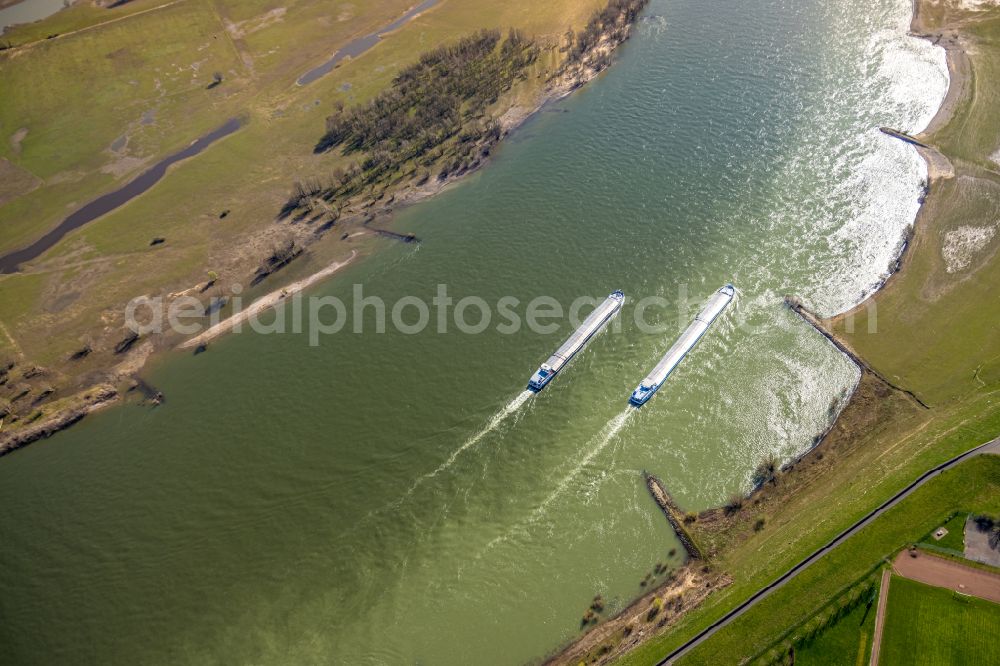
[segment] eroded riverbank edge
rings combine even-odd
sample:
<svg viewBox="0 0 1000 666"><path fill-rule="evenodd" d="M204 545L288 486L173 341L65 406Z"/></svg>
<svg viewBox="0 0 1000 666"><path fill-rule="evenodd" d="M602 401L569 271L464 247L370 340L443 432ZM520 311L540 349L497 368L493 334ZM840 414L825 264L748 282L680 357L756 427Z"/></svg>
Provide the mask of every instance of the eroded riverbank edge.
<svg viewBox="0 0 1000 666"><path fill-rule="evenodd" d="M705 537L706 532L717 534L723 542L734 538L730 532L739 524L743 507L779 502L785 493L793 493L839 459L852 454L861 433L876 427L893 413L926 412L932 409L915 393L891 381L835 332L832 322L841 322L870 306L903 273L914 250L915 240L934 226L928 202L935 195L940 181L956 177L950 159L934 147L934 134L953 120L960 104L969 93L972 70L969 55L956 27L935 34L926 23L920 5L931 0L913 0L910 34L944 48L950 81L945 98L926 128L915 135L928 146L913 146L927 166L928 190L886 279L854 306L827 319L811 311L796 296L786 296L786 305L855 365L861 376L828 428L801 454L777 468L766 478L760 478L749 494L726 505L700 512L696 519L702 534L696 536L686 529L687 538ZM690 559L660 586L638 598L619 613L570 642L543 662L545 666L574 666L579 663L608 665L649 639L662 634L708 598L713 590L723 589L734 581L728 573L715 570L712 563L720 551L716 543L707 544L696 541L694 546L706 556L706 563ZM651 608L692 590L692 571L706 577L698 581L695 594L674 613L653 626L641 621ZM660 504L656 493L650 488L651 499ZM675 516L683 510L678 506L670 507ZM640 631L633 630L639 620Z"/></svg>
<svg viewBox="0 0 1000 666"><path fill-rule="evenodd" d="M72 426L88 414L121 402L122 397L143 384L140 374L150 362L187 345L175 336L166 334L146 339L130 335L122 340L126 344L117 364L107 369L100 381L84 386L73 394L48 405L43 418L23 419L26 423L0 425L0 457ZM637 21L607 27L596 42L573 62L564 59L552 72L542 90L526 105L519 96L524 92L514 88L498 106L507 108L498 117L502 132L500 143L547 106L567 97L595 79L614 63L609 57L632 36ZM385 224L404 208L419 203L452 187L489 164L492 157L486 157L472 168L418 185L412 182L404 182L377 201L350 209L340 223L357 225L362 229L357 234L382 232L378 225ZM263 312L285 301L279 296L288 290L288 285L273 290L250 305L251 309L263 301L267 302L257 313ZM294 282L314 286L332 275L328 261L324 267ZM214 326L212 339L230 330L247 315L238 312ZM96 386L116 387L116 399L93 403L91 394ZM299 255L307 251L309 246L322 239L322 235L305 230L295 239L302 243ZM267 237L271 230L263 230L260 237ZM623 31L615 33L615 27L622 27ZM355 257L353 250L349 261Z"/></svg>

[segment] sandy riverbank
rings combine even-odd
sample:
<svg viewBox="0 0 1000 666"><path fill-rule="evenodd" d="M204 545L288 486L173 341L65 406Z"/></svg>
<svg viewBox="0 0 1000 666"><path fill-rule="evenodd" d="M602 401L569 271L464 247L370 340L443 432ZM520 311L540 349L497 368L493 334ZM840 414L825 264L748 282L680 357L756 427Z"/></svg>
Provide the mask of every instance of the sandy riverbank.
<svg viewBox="0 0 1000 666"><path fill-rule="evenodd" d="M350 256L345 260L333 263L308 277L271 292L255 301L245 309L240 311L181 344L178 348L185 349L205 344L222 335L240 327L246 322L257 317L264 312L279 305L288 298L328 278L353 261L358 254L357 250L353 250Z"/></svg>
<svg viewBox="0 0 1000 666"><path fill-rule="evenodd" d="M560 653L545 663L550 664L571 664L585 660L589 663L607 664L645 640L661 632L657 630L638 636L628 637L605 651L597 651L604 641L614 642L613 636L621 636L623 628L636 620L636 612L649 607L652 598L672 595L676 581L670 581L632 603L625 611L573 641ZM920 6L933 0L914 0L910 32L945 48L949 75L949 89L939 109L926 128L916 136L933 145L933 134L951 121L968 91L972 75L971 63L959 32L951 30L933 34L924 22ZM928 197L934 196L935 184L956 174L951 161L934 147L916 148L927 165L930 190ZM875 383L892 389L919 403L916 396L887 382L856 354L848 353L849 345L838 338L822 320L808 320L865 372L870 372L875 379ZM857 386L826 434L832 433L838 424L848 431L853 430L850 421L857 419L863 405L872 397L860 391L863 381ZM864 309L889 284L889 280L849 310L833 319L838 320ZM927 215L928 208L925 201L914 220L914 233L923 233L930 224ZM906 256L914 244L908 243L899 259L899 268L889 279L896 278L904 268ZM820 455L827 441L825 435L804 456ZM696 603L686 607L668 624L673 624L680 616L703 601L710 591L698 596ZM750 494L750 501L769 487L763 486Z"/></svg>
<svg viewBox="0 0 1000 666"><path fill-rule="evenodd" d="M566 98L595 79L606 70L607 66L593 66L593 62L600 62L602 56L610 55L630 38L634 25L629 24L622 40L613 40L606 36L574 67L569 67L556 74L530 104L513 104L498 117L501 129L501 143L529 120L548 106ZM477 165L465 171L449 175L443 179L435 178L422 185L412 185L390 196L387 202L367 211L367 218L387 218L405 207L413 205L439 194L464 180L469 176L480 171L492 161L488 157L479 161Z"/></svg>
<svg viewBox="0 0 1000 666"><path fill-rule="evenodd" d="M927 22L926 11L922 7L922 3L929 3L929 0L914 0L910 31L913 35L927 40L945 49L949 78L949 87L944 100L935 115L925 129L917 135L923 140L932 135L949 122L954 115L958 104L966 94L971 74L971 63L958 31L933 32Z"/></svg>
<svg viewBox="0 0 1000 666"><path fill-rule="evenodd" d="M693 562L672 572L661 586L636 600L608 621L600 623L556 654L543 661L543 666L575 666L581 663L594 664L604 664L642 643L646 639L671 626L689 611L695 608L713 591L727 587L733 581L728 575L719 573Z"/></svg>
<svg viewBox="0 0 1000 666"><path fill-rule="evenodd" d="M495 110L502 127L501 141L549 103L570 94L598 76L612 62L607 56L631 36L633 24L629 23L621 30L609 32L573 64L565 62L556 70L547 74L548 78L541 90L527 103L522 99L512 99L508 107ZM253 317L279 304L286 297L312 286L329 277L358 256L355 250L347 261L335 263L301 280L276 289L254 303L248 308L190 339L177 344L166 339L148 340L141 353L138 347L128 352L124 361L105 373L107 381L125 381L139 373L150 359L171 348L190 349L207 343L232 330ZM489 163L488 156L470 169L460 173L454 173L443 179L433 179L420 185L415 182L405 183L395 192L389 192L378 202L349 207L339 222L344 225L359 224L364 230L354 232L352 236L370 233L367 226L374 223L372 230L377 230L377 220L387 219L402 208L422 201L443 191ZM52 430L39 427L40 423L9 423L6 432L0 433L0 446L16 436L20 445L51 434ZM65 400L71 407L63 409L54 405L51 417L54 422L65 422L67 427L78 420L64 421L63 417L87 402L85 398L91 387L87 386ZM306 225L301 225L295 238L299 248L303 250L322 237ZM273 238L273 227L252 243L264 247L279 242ZM132 375L123 377L119 369L127 365Z"/></svg>
<svg viewBox="0 0 1000 666"><path fill-rule="evenodd" d="M928 177L928 194L918 211L913 224L911 239L904 246L901 254L897 260L897 269L873 292L852 308L823 322L823 335L836 337L832 330L837 324L869 307L874 299L899 277L906 266L908 257L919 240L917 236L922 235L932 223L928 218L928 201L933 197L941 180L955 178L955 168L950 159L934 147L934 135L952 120L961 102L969 93L972 71L970 58L959 32L955 30L931 31L926 20L926 8L935 0L914 0L910 31L913 35L927 40L945 49L946 59L949 75L949 88L940 107L925 129L914 135L928 146L913 146L926 164Z"/></svg>
<svg viewBox="0 0 1000 666"><path fill-rule="evenodd" d="M551 79L531 105L514 104L498 117L502 130L501 141L549 105L567 97L599 76L608 67L592 65L612 53L631 36L633 25L629 24L623 38L615 41L606 35L576 66L566 68ZM487 166L490 162L488 157L469 170L440 179L433 179L422 185L412 185L392 194L385 202L352 214L347 221L367 224L377 219L387 219L401 210L437 195ZM181 349L193 348L225 334L236 326L276 305L283 299L331 276L341 267L355 258L356 250L346 262L328 267L300 281L279 289L256 301L247 309L179 345ZM360 235L366 232L355 232L352 236Z"/></svg>

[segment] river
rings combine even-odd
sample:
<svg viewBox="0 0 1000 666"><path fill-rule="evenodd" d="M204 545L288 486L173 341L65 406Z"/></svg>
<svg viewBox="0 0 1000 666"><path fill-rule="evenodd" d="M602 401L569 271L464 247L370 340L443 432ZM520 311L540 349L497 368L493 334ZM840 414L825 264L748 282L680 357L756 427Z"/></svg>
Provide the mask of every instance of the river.
<svg viewBox="0 0 1000 666"><path fill-rule="evenodd" d="M81 207L62 220L59 224L29 246L0 256L0 273L15 273L21 264L39 257L56 244L67 234L118 208L149 190L166 174L168 168L174 164L199 154L215 142L237 131L243 123L239 118L232 118L216 129L196 139L185 148L161 160L119 188L109 193L102 195Z"/></svg>
<svg viewBox="0 0 1000 666"><path fill-rule="evenodd" d="M943 52L907 35L909 0L750 0L741 4L654 0L614 67L591 85L532 119L501 148L493 164L458 187L398 215L395 228L420 234L422 244L390 244L313 292L349 299L354 282L391 303L408 294L429 299L443 283L454 297L553 297L564 303L621 288L634 298L659 294L674 303L683 285L693 301L731 281L740 289L735 302L649 404L640 411L625 411L627 397L695 311L656 310L669 332L652 336L639 330L627 305L619 332L605 331L539 396L519 399L528 376L570 331L464 334L338 333L311 348L307 335L235 335L214 344L206 354L167 359L149 377L168 397L158 409L123 406L0 460L0 661L6 663L519 664L541 656L575 635L591 598L600 592L613 611L641 592L639 581L678 544L643 484L643 469L659 475L684 507L701 510L749 487L752 470L765 456L796 456L823 431L858 377L855 367L781 305L791 292L824 313L843 311L880 283L916 213L925 168L912 147L878 133L880 124L919 131L933 116L948 86Z"/></svg>
<svg viewBox="0 0 1000 666"><path fill-rule="evenodd" d="M0 36L9 26L20 24L29 23L43 19L66 7L66 0L23 0L15 4L0 10Z"/></svg>
<svg viewBox="0 0 1000 666"><path fill-rule="evenodd" d="M356 39L344 46L325 62L302 75L297 81L298 85L307 85L315 81L332 71L346 58L358 58L377 44L387 34L400 28L419 15L437 5L440 0L426 0L408 10L399 18L389 24L370 34Z"/></svg>

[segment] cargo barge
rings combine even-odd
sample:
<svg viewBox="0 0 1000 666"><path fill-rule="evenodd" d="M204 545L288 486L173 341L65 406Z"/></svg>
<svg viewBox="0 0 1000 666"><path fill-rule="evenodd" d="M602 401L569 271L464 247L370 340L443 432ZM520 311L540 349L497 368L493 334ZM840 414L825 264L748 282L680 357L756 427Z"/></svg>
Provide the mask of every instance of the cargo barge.
<svg viewBox="0 0 1000 666"><path fill-rule="evenodd" d="M531 377L528 383L528 389L537 392L542 390L555 376L587 343L590 339L606 326L609 321L620 311L625 297L623 291L619 290L609 295L605 301L598 305L582 324Z"/></svg>
<svg viewBox="0 0 1000 666"><path fill-rule="evenodd" d="M629 400L633 406L641 406L648 401L685 357L697 344L712 324L732 301L735 294L735 288L730 284L718 290L710 299L706 306L656 366L634 391Z"/></svg>

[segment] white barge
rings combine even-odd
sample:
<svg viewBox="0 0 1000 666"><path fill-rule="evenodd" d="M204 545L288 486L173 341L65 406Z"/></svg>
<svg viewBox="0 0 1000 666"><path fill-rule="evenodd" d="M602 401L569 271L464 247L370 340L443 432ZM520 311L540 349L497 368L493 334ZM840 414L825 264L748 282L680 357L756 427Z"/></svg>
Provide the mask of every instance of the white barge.
<svg viewBox="0 0 1000 666"><path fill-rule="evenodd" d="M697 344L712 324L732 301L735 294L735 288L730 284L720 289L711 297L706 306L656 366L634 391L630 398L630 403L640 407L648 401L685 357Z"/></svg>
<svg viewBox="0 0 1000 666"><path fill-rule="evenodd" d="M528 388L536 392L541 391L554 377L587 343L596 334L620 311L625 297L623 292L619 290L609 295L605 301L598 305L582 324L531 377L528 383Z"/></svg>

